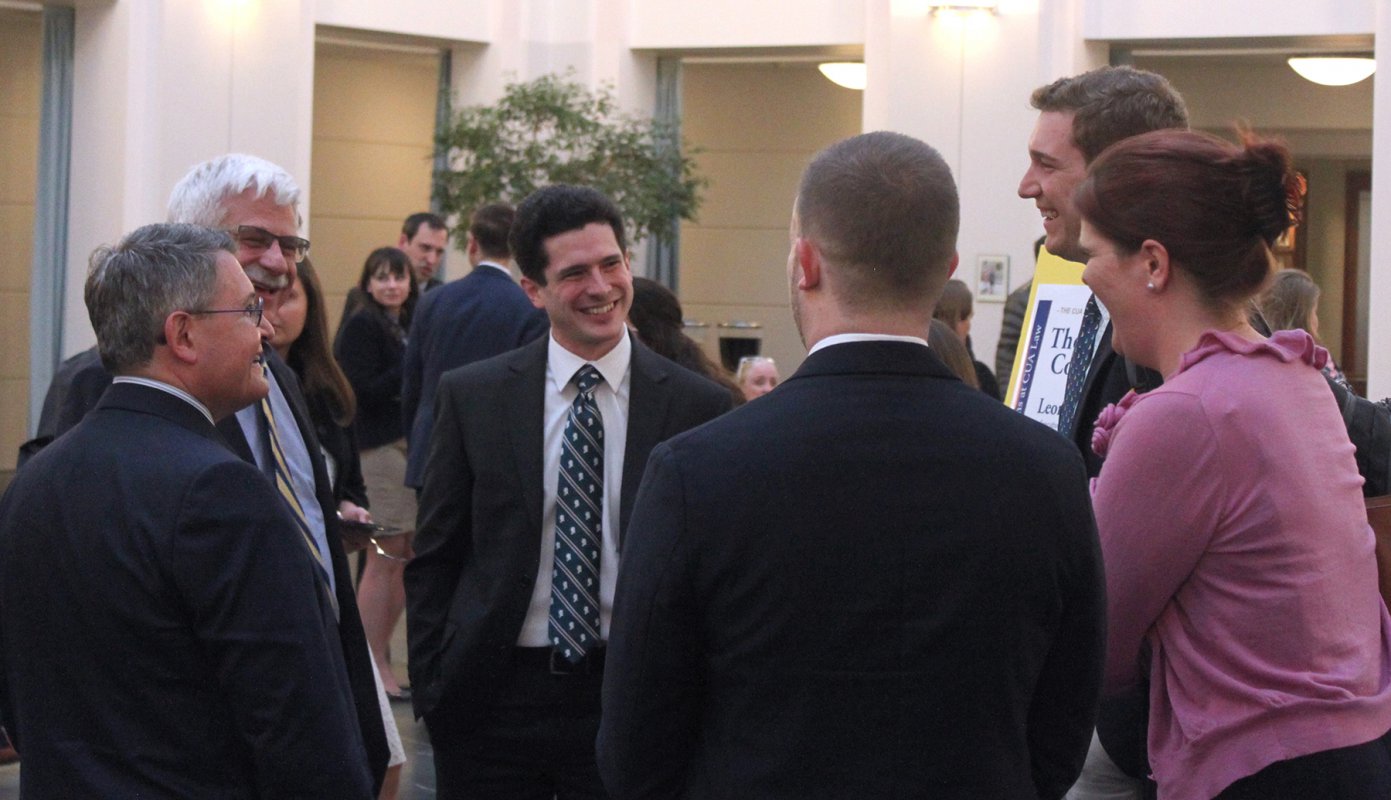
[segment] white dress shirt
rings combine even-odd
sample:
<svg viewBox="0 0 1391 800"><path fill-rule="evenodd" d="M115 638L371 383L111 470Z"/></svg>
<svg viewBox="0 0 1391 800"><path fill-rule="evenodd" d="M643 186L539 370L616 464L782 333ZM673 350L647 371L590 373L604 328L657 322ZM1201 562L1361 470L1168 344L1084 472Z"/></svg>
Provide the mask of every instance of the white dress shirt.
<svg viewBox="0 0 1391 800"><path fill-rule="evenodd" d="M549 339L543 426L543 477L544 499L538 571L531 602L517 644L523 647L550 646L549 623L555 540L555 511L563 433L570 408L579 391L572 381L575 373L587 363L592 363L605 379L593 392L604 426L604 474L599 596L601 621L600 636L607 640L618 567L617 539L622 476L628 418L632 345L628 336L624 336L616 346L597 361L587 362L564 348L553 337Z"/></svg>

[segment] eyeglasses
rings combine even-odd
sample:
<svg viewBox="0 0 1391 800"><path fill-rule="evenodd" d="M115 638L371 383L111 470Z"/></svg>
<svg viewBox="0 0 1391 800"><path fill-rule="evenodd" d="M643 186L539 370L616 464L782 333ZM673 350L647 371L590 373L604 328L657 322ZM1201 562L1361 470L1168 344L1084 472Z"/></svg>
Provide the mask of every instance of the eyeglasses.
<svg viewBox="0 0 1391 800"><path fill-rule="evenodd" d="M240 245L259 252L268 250L273 243L278 243L282 252L286 258L296 263L302 262L306 257L310 248L310 242L306 239L295 236L278 236L262 228L249 225L241 225L229 231Z"/></svg>
<svg viewBox="0 0 1391 800"><path fill-rule="evenodd" d="M207 314L236 313L243 314L250 318L255 326L260 326L264 311L264 299L258 295L255 300L242 308L230 309L204 309L188 310L187 313L196 315Z"/></svg>

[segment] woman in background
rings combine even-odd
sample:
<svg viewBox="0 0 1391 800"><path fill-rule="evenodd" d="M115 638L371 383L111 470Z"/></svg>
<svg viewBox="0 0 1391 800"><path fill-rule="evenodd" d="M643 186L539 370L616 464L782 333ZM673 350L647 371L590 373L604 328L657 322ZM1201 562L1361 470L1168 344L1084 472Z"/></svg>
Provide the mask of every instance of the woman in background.
<svg viewBox="0 0 1391 800"><path fill-rule="evenodd" d="M357 438L351 424L356 411L356 400L349 382L333 356L328 342L325 306L317 274L308 258L297 267L297 279L278 293L273 303L267 304L265 312L275 330L269 344L297 375L324 457L341 516L348 520L367 521L368 498L362 476Z"/></svg>
<svg viewBox="0 0 1391 800"><path fill-rule="evenodd" d="M1271 332L1283 330L1303 330L1308 332L1316 342L1320 341L1317 306L1321 293L1320 288L1305 271L1293 269L1284 269L1276 273L1267 289L1260 296L1258 307ZM1337 367L1330 356L1322 371L1326 377L1338 383L1349 391L1353 391L1345 376Z"/></svg>
<svg viewBox="0 0 1391 800"><path fill-rule="evenodd" d="M355 411L355 399L349 382L334 359L329 346L326 310L321 286L311 262L307 258L297 265L297 278L275 295L274 301L266 305L265 313L273 328L270 344L276 352L296 373L325 458L340 517L349 521L372 522L360 466L357 440L351 424ZM378 673L376 679L390 755L387 770L378 800L395 800L398 796L402 766L406 760L402 743L381 679Z"/></svg>
<svg viewBox="0 0 1391 800"><path fill-rule="evenodd" d="M358 408L355 426L362 449L363 474L375 507L372 515L378 523L407 532L381 540L385 555L369 548L358 594L363 625L388 694L395 699L407 698L392 669L389 652L391 636L405 606L403 563L410 558L410 533L415 527L416 505L414 493L404 485L406 461L400 396L406 336L418 294L408 256L398 248L384 247L373 251L366 259L358 283L366 303L345 324L335 345L335 355L357 396Z"/></svg>
<svg viewBox="0 0 1391 800"><path fill-rule="evenodd" d="M739 361L735 379L745 398L750 401L766 394L774 389L781 380L775 362L771 357L761 356L744 356Z"/></svg>
<svg viewBox="0 0 1391 800"><path fill-rule="evenodd" d="M955 332L942 320L934 318L931 322L927 338L929 346L951 371L964 382L973 388L980 388L973 363L965 346Z"/></svg>
<svg viewBox="0 0 1391 800"><path fill-rule="evenodd" d="M730 392L735 406L745 403L744 394L723 368L708 357L698 344L684 332L684 315L677 297L661 283L645 277L633 277L633 299L629 314L629 323L643 343L660 355L727 388Z"/></svg>
<svg viewBox="0 0 1391 800"><path fill-rule="evenodd" d="M942 321L956 334L966 350L976 376L976 381L971 384L997 400L1002 399L996 377L986 365L976 359L971 351L971 345L969 336L973 314L973 298L970 288L963 281L952 279L945 285L942 296L934 310L934 318Z"/></svg>
<svg viewBox="0 0 1391 800"><path fill-rule="evenodd" d="M1246 310L1271 271L1271 243L1297 219L1300 183L1286 147L1247 136L1239 147L1207 134L1163 130L1123 140L1096 158L1073 198L1083 218L1080 244L1089 255L1083 278L1111 313L1115 351L1164 375L1164 385L1104 409L1092 444L1107 459L1092 491L1105 564L1108 599L1107 691L1119 691L1150 680L1149 757L1161 799L1368 800L1391 797L1391 623L1379 593L1373 548L1352 447L1321 373L1328 354L1304 331L1281 331L1266 339L1252 327Z"/></svg>

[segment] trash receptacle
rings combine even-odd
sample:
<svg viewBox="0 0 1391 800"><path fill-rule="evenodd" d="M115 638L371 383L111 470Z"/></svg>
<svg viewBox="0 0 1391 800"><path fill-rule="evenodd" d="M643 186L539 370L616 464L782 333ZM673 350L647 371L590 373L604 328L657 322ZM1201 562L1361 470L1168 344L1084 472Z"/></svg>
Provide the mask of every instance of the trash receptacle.
<svg viewBox="0 0 1391 800"><path fill-rule="evenodd" d="M741 357L760 355L762 338L761 324L757 322L736 320L718 323L719 335L719 349L721 362L725 369L732 373L736 371Z"/></svg>

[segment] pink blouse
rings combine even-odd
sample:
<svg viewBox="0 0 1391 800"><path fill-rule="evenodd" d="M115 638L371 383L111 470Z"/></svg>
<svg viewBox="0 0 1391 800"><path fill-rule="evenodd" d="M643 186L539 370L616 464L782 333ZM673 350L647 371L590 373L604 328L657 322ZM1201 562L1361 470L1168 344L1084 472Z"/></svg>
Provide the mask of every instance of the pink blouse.
<svg viewBox="0 0 1391 800"><path fill-rule="evenodd" d="M1264 343L1208 331L1163 386L1143 395L1130 394L1101 414L1092 444L1106 462L1092 489L1105 564L1108 596L1107 688L1114 690L1135 683L1146 669L1151 681L1150 758L1162 800L1207 800L1235 781L1280 760L1373 740L1391 729L1391 620L1378 592L1373 535L1367 523L1354 452L1320 369L1328 356L1304 331L1281 331ZM1144 643L1151 649L1147 665L1140 663Z"/></svg>

